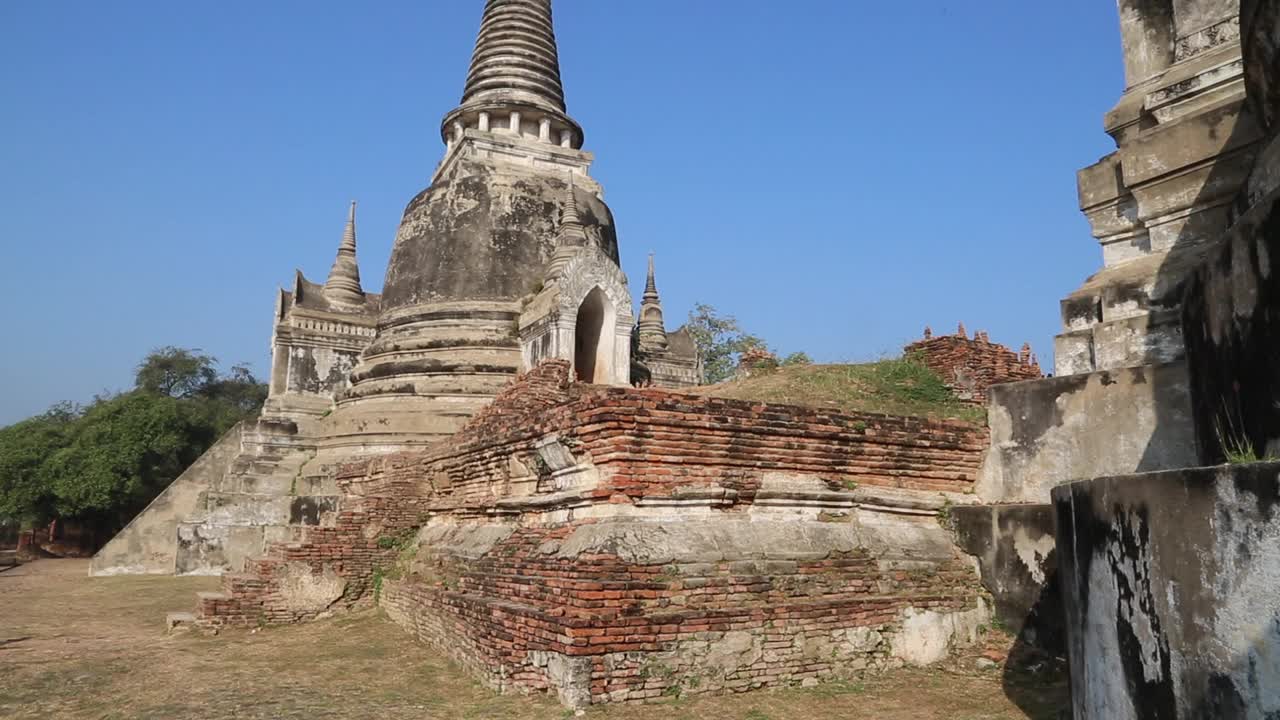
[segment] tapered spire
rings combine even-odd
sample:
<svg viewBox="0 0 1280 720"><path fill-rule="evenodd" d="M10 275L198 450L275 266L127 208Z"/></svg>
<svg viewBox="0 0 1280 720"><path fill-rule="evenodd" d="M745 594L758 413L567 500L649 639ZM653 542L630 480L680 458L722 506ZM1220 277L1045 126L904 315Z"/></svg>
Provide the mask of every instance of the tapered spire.
<svg viewBox="0 0 1280 720"><path fill-rule="evenodd" d="M654 255L650 252L648 264L648 271L645 289L642 298L638 326L639 344L642 351L659 351L667 349L668 341L660 299L657 291L654 264Z"/></svg>
<svg viewBox="0 0 1280 720"><path fill-rule="evenodd" d="M355 215L357 203L353 201L350 206L348 220L338 252L324 287L324 294L331 301L343 304L362 304L364 300L364 293L361 286L356 251Z"/></svg>
<svg viewBox="0 0 1280 720"><path fill-rule="evenodd" d="M643 300L652 300L656 302L659 298L656 287L655 269L654 260L654 254L650 253L648 259L648 267L646 285L643 296Z"/></svg>
<svg viewBox="0 0 1280 720"><path fill-rule="evenodd" d="M568 116L562 82L550 0L487 0L460 106L446 116L441 130L446 141L461 128L530 135L548 142L579 148L582 143L582 128ZM512 119L519 120L520 127L513 127Z"/></svg>
<svg viewBox="0 0 1280 720"><path fill-rule="evenodd" d="M488 100L515 101L565 112L565 104L550 0L488 0L485 9L462 99L462 104Z"/></svg>
<svg viewBox="0 0 1280 720"><path fill-rule="evenodd" d="M558 227L555 251L547 269L546 278L550 282L558 279L565 266L577 251L589 241L581 219L576 198L575 182L571 172L568 176L567 192Z"/></svg>

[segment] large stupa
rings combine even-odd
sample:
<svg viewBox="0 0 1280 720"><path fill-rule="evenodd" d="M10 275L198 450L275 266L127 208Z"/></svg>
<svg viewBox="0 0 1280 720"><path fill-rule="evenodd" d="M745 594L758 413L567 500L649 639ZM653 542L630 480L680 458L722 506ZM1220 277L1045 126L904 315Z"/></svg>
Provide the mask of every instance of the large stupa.
<svg viewBox="0 0 1280 720"><path fill-rule="evenodd" d="M409 201L397 232L381 296L363 290L356 255L356 215L353 203L332 272L324 284L310 282L299 271L290 289L278 292L274 325L269 398L260 421L233 430L95 557L93 572L216 573L239 569L246 557L310 524L324 523L335 504L334 468L358 456L419 448L446 439L520 373L549 358L569 359L578 382L686 387L702 381L696 350L684 331L666 334L651 266L643 302L645 321L636 327L630 288L619 263L617 230L599 183L589 175L593 155L583 149L584 130L567 112L550 0L487 0L460 104L442 118L441 134L446 150L427 187Z"/></svg>

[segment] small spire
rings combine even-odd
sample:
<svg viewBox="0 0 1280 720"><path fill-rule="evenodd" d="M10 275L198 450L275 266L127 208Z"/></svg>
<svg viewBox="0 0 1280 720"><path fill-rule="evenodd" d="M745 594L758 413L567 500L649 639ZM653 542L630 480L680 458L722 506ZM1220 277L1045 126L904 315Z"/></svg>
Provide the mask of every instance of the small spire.
<svg viewBox="0 0 1280 720"><path fill-rule="evenodd" d="M933 335L932 330L930 326L926 325L924 329L923 337L927 340L932 339Z"/></svg>
<svg viewBox="0 0 1280 720"><path fill-rule="evenodd" d="M575 192L576 186L573 173L569 171L568 176L568 190L565 205L561 214L561 226L581 226L581 222Z"/></svg>
<svg viewBox="0 0 1280 720"><path fill-rule="evenodd" d="M654 253L649 254L648 272L645 290L642 297L638 326L639 345L641 350L652 352L665 350L668 346L668 341L660 299L656 287L654 264Z"/></svg>
<svg viewBox="0 0 1280 720"><path fill-rule="evenodd" d="M567 195L561 213L555 252L547 269L546 279L552 281L558 279L565 266L580 247L585 246L588 240L585 228L582 223L577 201L573 173L569 172L568 177Z"/></svg>
<svg viewBox="0 0 1280 720"><path fill-rule="evenodd" d="M648 267L646 284L643 296L643 299L647 300L649 299L658 300L658 295L656 287L654 257L654 253L650 252L648 258Z"/></svg>
<svg viewBox="0 0 1280 720"><path fill-rule="evenodd" d="M968 336L967 331L963 322L960 322L958 325L957 335L958 335L967 339Z"/></svg>
<svg viewBox="0 0 1280 720"><path fill-rule="evenodd" d="M442 136L447 139L455 122L463 123L467 127L476 127L476 116L483 111L496 116L512 112L523 113L526 118L536 117L550 120L557 138L562 131L570 134L569 147L581 148L583 130L567 113L554 28L551 0L487 0L484 10L460 106L447 115L442 124Z"/></svg>
<svg viewBox="0 0 1280 720"><path fill-rule="evenodd" d="M352 201L347 222L338 252L324 287L324 294L329 300L341 304L357 305L364 303L364 293L361 286L356 251L356 241L355 222L356 202Z"/></svg>

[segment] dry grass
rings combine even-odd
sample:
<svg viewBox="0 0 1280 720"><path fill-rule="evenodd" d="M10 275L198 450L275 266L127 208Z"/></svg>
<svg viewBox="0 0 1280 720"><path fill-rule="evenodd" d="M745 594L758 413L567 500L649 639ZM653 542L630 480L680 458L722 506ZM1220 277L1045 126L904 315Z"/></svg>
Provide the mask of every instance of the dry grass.
<svg viewBox="0 0 1280 720"><path fill-rule="evenodd" d="M488 691L373 612L309 625L207 636L195 634L165 635L162 619L166 611L192 607L194 591L215 588L217 580L205 578L87 578L85 560L43 560L0 575L0 718L344 718L555 719L573 715L545 697L500 696ZM1034 683L1004 691L999 672L962 671L963 663L946 670L902 671L856 683L833 684L811 689L671 701L660 705L596 708L585 716L626 720L799 720L803 718L899 720L1053 718L1062 698L1062 684L1046 687ZM1007 695L1039 709L1024 714Z"/></svg>
<svg viewBox="0 0 1280 720"><path fill-rule="evenodd" d="M958 419L985 424L985 410L959 401L936 374L924 365L907 359L890 359L872 363L786 366L748 378L690 390L694 393L720 397L826 408L834 410L928 417L938 419Z"/></svg>

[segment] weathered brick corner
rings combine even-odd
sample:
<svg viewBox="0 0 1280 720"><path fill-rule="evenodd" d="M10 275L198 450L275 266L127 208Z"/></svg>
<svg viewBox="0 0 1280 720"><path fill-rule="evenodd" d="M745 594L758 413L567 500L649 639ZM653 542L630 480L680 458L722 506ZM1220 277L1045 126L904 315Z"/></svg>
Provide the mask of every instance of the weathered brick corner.
<svg viewBox="0 0 1280 720"><path fill-rule="evenodd" d="M1024 345L1020 352L1015 352L1003 345L991 342L986 333L979 331L970 339L962 323L957 333L952 335L934 336L927 327L924 338L905 346L904 353L909 357L917 358L941 377L948 387L963 400L981 405L986 403L990 387L997 384L1043 378L1043 373L1029 345Z"/></svg>
<svg viewBox="0 0 1280 720"><path fill-rule="evenodd" d="M274 547L250 574L228 578L225 596L202 600L203 623L293 622L377 599L394 621L454 658L494 688L554 691L567 705L646 700L668 694L730 691L807 682L906 663L930 663L970 637L986 616L977 576L938 519L949 504L968 502L986 440L984 429L966 423L827 411L643 390L569 384L567 363L552 362L531 371L452 439L422 453L386 457L342 467L337 481L344 494L335 527L310 529L302 542Z"/></svg>

